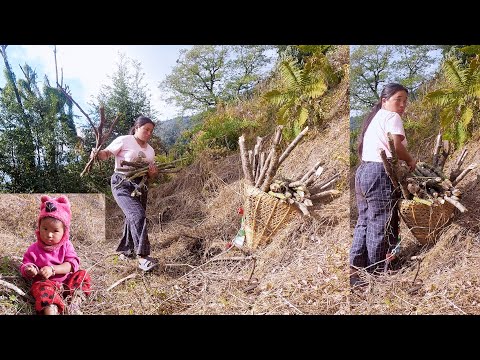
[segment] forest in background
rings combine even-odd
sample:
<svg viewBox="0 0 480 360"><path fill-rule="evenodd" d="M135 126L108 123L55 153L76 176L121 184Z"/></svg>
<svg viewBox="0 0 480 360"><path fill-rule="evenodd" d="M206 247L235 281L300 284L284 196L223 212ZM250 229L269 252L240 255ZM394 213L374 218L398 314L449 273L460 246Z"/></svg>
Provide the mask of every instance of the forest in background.
<svg viewBox="0 0 480 360"><path fill-rule="evenodd" d="M202 151L213 151L224 155L236 150L238 138L242 132L261 136L269 132L274 124L285 124L284 135L287 139L293 139L305 125L318 126L322 124L322 113L317 101L330 87L339 82L343 74L333 71L325 55L336 47L330 45L238 46L210 46L196 45L190 50L182 51L173 70L158 86L170 91L169 101L192 113L187 131L164 135L164 143L156 135L151 141L159 162L183 158L183 165L189 165ZM0 92L0 192L101 192L108 193L112 164L108 163L94 167L88 177L79 177L95 144L95 136L91 126L79 126L73 110L75 97L61 78L49 79L35 72L27 63L21 67L23 76L17 79L8 60L8 46L3 44L0 48L4 64L3 75L8 80ZM157 116L152 109L150 96L147 92L140 62L123 55L108 84L103 84L100 91L83 111L98 125L100 115L99 108L103 105L106 121L104 125L107 129L118 115L118 120L104 146L108 145L117 136L127 134L135 118L141 114L149 116L155 121ZM272 50L277 54L275 66L268 66L273 70L265 71L266 66L272 59ZM161 133L163 125L159 122L156 134Z"/></svg>
<svg viewBox="0 0 480 360"><path fill-rule="evenodd" d="M350 86L351 126L350 147L352 168L358 165L357 140L363 119L378 100L383 86L389 82L398 82L409 89L409 103L403 118L410 149L424 158L425 141L434 138L441 130L444 140L449 140L456 149L466 144L470 139L478 137L480 120L480 45L453 45L449 46L421 45L363 45L351 47L351 78Z"/></svg>

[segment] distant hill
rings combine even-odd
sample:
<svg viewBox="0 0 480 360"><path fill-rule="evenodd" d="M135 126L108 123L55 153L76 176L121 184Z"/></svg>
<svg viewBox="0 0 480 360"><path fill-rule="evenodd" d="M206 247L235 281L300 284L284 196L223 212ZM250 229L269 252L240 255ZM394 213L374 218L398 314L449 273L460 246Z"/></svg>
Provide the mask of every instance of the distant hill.
<svg viewBox="0 0 480 360"><path fill-rule="evenodd" d="M193 127L194 123L191 117L182 117L180 116L175 118L159 122L155 128L155 133L161 140L166 149L170 149L179 137L183 131L187 130Z"/></svg>
<svg viewBox="0 0 480 360"><path fill-rule="evenodd" d="M353 131L361 127L363 119L363 117L361 116L354 116L350 117L350 131Z"/></svg>

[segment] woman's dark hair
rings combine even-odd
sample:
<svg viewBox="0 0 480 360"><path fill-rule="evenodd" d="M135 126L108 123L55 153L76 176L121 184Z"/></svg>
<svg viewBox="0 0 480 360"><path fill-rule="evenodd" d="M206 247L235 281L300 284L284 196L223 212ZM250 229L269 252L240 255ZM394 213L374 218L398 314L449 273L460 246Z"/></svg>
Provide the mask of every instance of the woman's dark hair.
<svg viewBox="0 0 480 360"><path fill-rule="evenodd" d="M133 135L138 127L140 127L148 123L150 123L154 126L156 125L151 119L145 116L141 115L136 119L134 124L131 128L129 132L129 135Z"/></svg>
<svg viewBox="0 0 480 360"><path fill-rule="evenodd" d="M372 120L376 114L382 107L382 99L384 98L388 100L391 97L396 93L400 91L405 91L408 95L408 89L402 85L397 83L389 83L385 85L382 91L378 102L373 107L371 111L365 118L363 122L362 131L359 139L358 148L358 153L361 160L363 148L363 141L365 133Z"/></svg>

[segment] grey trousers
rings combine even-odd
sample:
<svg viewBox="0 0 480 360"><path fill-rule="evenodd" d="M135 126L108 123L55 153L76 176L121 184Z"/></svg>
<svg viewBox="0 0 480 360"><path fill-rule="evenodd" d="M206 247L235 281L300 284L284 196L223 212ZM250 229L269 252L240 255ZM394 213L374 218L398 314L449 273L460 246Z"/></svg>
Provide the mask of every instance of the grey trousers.
<svg viewBox="0 0 480 360"><path fill-rule="evenodd" d="M127 256L132 256L137 255L146 256L150 254L150 243L148 237L146 216L147 192L147 186L141 189L142 195L133 197L130 195L135 188L132 182L125 180L116 188L116 185L122 180L122 174L114 173L111 178L111 185L112 193L117 203L122 210L125 216L123 234L118 247L116 251L120 252ZM141 178L132 180L137 184L140 182Z"/></svg>
<svg viewBox="0 0 480 360"><path fill-rule="evenodd" d="M395 247L398 241L399 219L397 205L399 197L398 191L394 191L391 181L385 171L383 163L373 162L362 162L356 171L355 184L356 199L359 215L354 231L352 246L350 252L350 265L362 268L367 268L367 271L371 272L383 270L387 253Z"/></svg>

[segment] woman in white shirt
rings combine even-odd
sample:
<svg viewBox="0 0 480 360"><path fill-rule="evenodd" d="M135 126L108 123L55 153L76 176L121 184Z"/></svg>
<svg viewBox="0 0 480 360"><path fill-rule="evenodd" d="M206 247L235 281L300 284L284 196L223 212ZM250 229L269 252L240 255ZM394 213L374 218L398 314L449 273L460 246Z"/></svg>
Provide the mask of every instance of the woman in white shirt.
<svg viewBox="0 0 480 360"><path fill-rule="evenodd" d="M112 193L117 203L125 215L124 230L117 251L121 253L121 258L138 258L140 270L148 271L158 264L153 258L149 257L150 251L150 243L148 237L146 215L146 206L148 189L146 185L139 189L141 177L129 181L124 178L124 174L118 170L127 167L121 165L123 160L130 162L141 161L149 165L147 177L151 179L158 174L158 170L154 163L154 149L148 144L156 124L146 116L139 116L136 120L128 135L119 136L103 150L98 151L97 159L104 160L111 156L115 156L115 171L111 178ZM130 196L135 189L139 190L142 195ZM93 150L91 156L95 156Z"/></svg>
<svg viewBox="0 0 480 360"><path fill-rule="evenodd" d="M398 213L396 205L399 198L399 190L394 188L384 168L379 151L384 149L388 158L392 156L388 146L387 132L391 132L394 142L395 150L400 160L404 160L412 171L416 167L416 161L409 153L406 148L407 142L401 117L407 104L408 91L404 86L394 83L389 83L383 88L379 101L372 109L364 121L358 147L361 163L356 172L355 183L356 200L359 215L355 229L350 254L350 283L351 287L363 285L358 274L360 268L372 273L379 272L384 269L387 253L395 247L398 241Z"/></svg>

